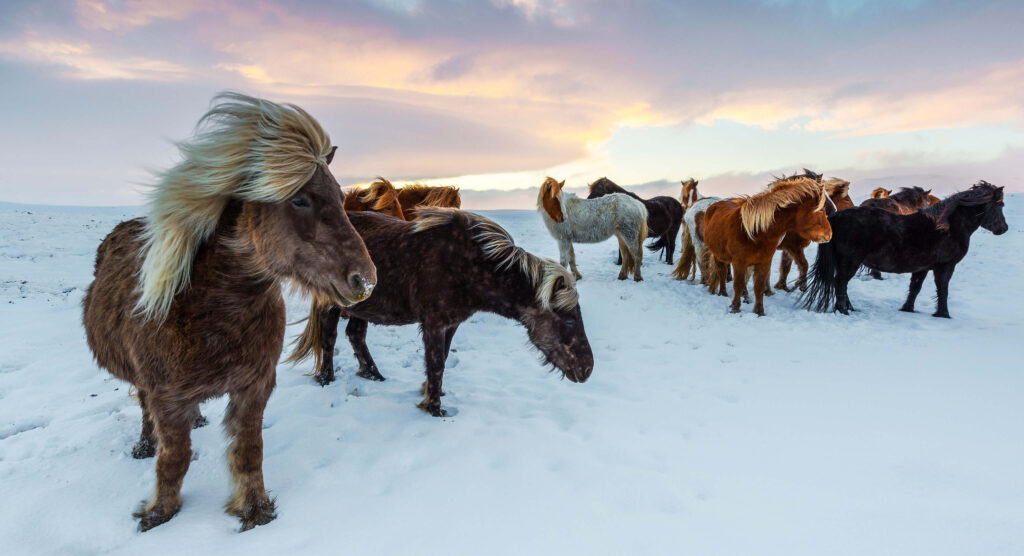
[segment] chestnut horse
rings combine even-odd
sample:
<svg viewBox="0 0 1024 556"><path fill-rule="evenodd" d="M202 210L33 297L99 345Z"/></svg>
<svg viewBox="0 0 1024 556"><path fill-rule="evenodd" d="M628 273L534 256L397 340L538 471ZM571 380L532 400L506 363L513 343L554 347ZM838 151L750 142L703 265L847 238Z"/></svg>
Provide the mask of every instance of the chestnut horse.
<svg viewBox="0 0 1024 556"><path fill-rule="evenodd" d="M417 209L423 207L454 208L461 208L461 199L459 188L452 186L429 186L421 184L410 184L398 189L398 198L404 212L409 220L416 218Z"/></svg>
<svg viewBox="0 0 1024 556"><path fill-rule="evenodd" d="M779 278L774 287L784 291L791 291L787 286L788 274L794 261L797 265L799 273L797 281L794 285L802 291L806 290L806 277L809 265L803 251L810 245L810 240L803 238L799 234L787 233L779 247L782 252L779 268ZM837 178L832 178L822 182L826 192L837 210L841 210L855 206L849 195L849 188L850 182ZM770 295L767 289L765 295Z"/></svg>
<svg viewBox="0 0 1024 556"><path fill-rule="evenodd" d="M561 264L570 268L576 279L582 278L576 265L573 243L597 243L614 236L618 237L620 254L623 261L618 278L623 281L632 273L635 281L643 281L641 270L643 251L643 242L647 236L647 211L643 203L629 196L616 193L593 199L581 199L574 194L563 192L564 183L547 177L538 194L537 208L549 232L558 243Z"/></svg>
<svg viewBox="0 0 1024 556"><path fill-rule="evenodd" d="M892 194L891 190L880 187L874 189L871 193L869 198L874 199L879 199L888 198Z"/></svg>
<svg viewBox="0 0 1024 556"><path fill-rule="evenodd" d="M343 208L347 211L369 211L381 213L402 220L406 219L396 188L386 179L379 177L366 188L352 189L346 194Z"/></svg>
<svg viewBox="0 0 1024 556"><path fill-rule="evenodd" d="M142 435L132 455L148 458L158 445L156 495L135 514L143 531L169 521L181 507L180 489L191 459L190 432L201 401L225 394L231 395L223 423L232 440L227 456L235 489L226 511L240 518L243 531L275 518L274 502L267 496L262 475L262 426L264 409L273 388L286 322L280 281L288 279L300 288L345 305L367 298L376 282L376 272L363 243L343 212L341 190L328 168L334 152L327 134L311 116L295 105L274 103L234 93L221 93L199 123L195 137L178 145L184 160L159 175L146 217L119 223L98 247L93 281L83 301L86 338L98 364L135 387L142 410Z"/></svg>
<svg viewBox="0 0 1024 556"><path fill-rule="evenodd" d="M609 194L618 193L627 195L643 203L648 212L647 220L649 235L657 236L657 240L648 245L648 249L654 252L664 251L666 264L672 264L676 241L682 221L684 210L680 202L671 197L665 196L657 196L646 200L616 184L605 176L589 185L589 193L587 199L594 199ZM620 252L617 264L622 264Z"/></svg>
<svg viewBox="0 0 1024 556"><path fill-rule="evenodd" d="M349 320L345 330L359 364L358 377L384 381L364 342L368 323L387 325L420 324L425 354L426 378L420 408L434 416L446 415L440 403L443 374L453 336L460 325L480 310L495 313L525 325L530 341L539 349L545 361L557 367L572 382L585 382L593 370L593 356L585 331L573 278L565 268L549 260L537 257L516 246L507 232L497 224L481 216L453 209L421 208L419 217L413 222L402 222L369 213L352 213L350 217L377 266L380 282L368 299L344 310ZM334 380L333 357L340 311L328 301L314 300L309 319L291 360L300 360L312 353L316 359L316 380L324 386Z"/></svg>
<svg viewBox="0 0 1024 556"><path fill-rule="evenodd" d="M752 270L755 298L754 313L764 316L763 298L768 282L772 257L784 235L794 233L819 243L830 241L831 231L827 218L835 209L822 185L812 178L795 177L781 180L770 190L748 197L739 197L716 202L708 208L705 215L704 238L707 251L709 274L709 291L724 296L728 267L732 264L734 293L730 311L739 313L741 297L745 292L748 269Z"/></svg>

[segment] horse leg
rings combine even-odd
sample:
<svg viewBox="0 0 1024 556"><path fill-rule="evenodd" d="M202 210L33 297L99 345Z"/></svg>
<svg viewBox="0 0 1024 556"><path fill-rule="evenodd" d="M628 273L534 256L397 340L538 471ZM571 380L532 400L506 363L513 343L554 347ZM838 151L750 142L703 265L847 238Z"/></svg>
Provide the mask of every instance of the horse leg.
<svg viewBox="0 0 1024 556"><path fill-rule="evenodd" d="M914 312L914 308L917 296L922 288L923 283L929 271L925 270L923 271L913 273L911 277L907 298L904 304L900 309L900 311L909 312Z"/></svg>
<svg viewBox="0 0 1024 556"><path fill-rule="evenodd" d="M717 295L725 297L727 296L727 278L731 268L728 263L716 261L718 260L713 258L710 264L714 264L718 265L718 290Z"/></svg>
<svg viewBox="0 0 1024 556"><path fill-rule="evenodd" d="M140 407L142 411L142 427L139 439L133 447L132 452L133 459L144 459L152 457L156 454L157 439L154 433L154 426L153 419L147 404L147 395L145 391L140 389L137 393Z"/></svg>
<svg viewBox="0 0 1024 556"><path fill-rule="evenodd" d="M584 277L582 275L578 270L576 263L576 258L574 248L570 242L569 247L569 258L570 262L571 270L576 280L580 280Z"/></svg>
<svg viewBox="0 0 1024 556"><path fill-rule="evenodd" d="M882 280L884 279L880 271L873 269L869 269L869 273L870 277L876 280Z"/></svg>
<svg viewBox="0 0 1024 556"><path fill-rule="evenodd" d="M207 418L202 415L198 404L195 404L190 414L192 421L192 428L195 429L202 428L208 424Z"/></svg>
<svg viewBox="0 0 1024 556"><path fill-rule="evenodd" d="M357 359L359 366L359 370L355 375L362 378L375 381L384 381L385 379L379 371L369 351L365 341L367 328L368 324L366 320L350 317L349 321L346 327L346 334L352 347L354 354Z"/></svg>
<svg viewBox="0 0 1024 556"><path fill-rule="evenodd" d="M182 411L182 406L166 402L152 396L148 396L147 407L154 421L158 444L156 468L156 490L154 498L133 514L139 520L139 530L146 531L164 523L171 519L179 510L181 506L180 492L183 479L189 467L191 458L190 435L193 420L189 410Z"/></svg>
<svg viewBox="0 0 1024 556"><path fill-rule="evenodd" d="M770 260L765 264L757 264L754 266L753 281L753 286L755 297L755 302L753 312L759 316L765 316L763 301L764 297L768 288L768 284L770 280L771 261Z"/></svg>
<svg viewBox="0 0 1024 556"><path fill-rule="evenodd" d="M848 295L848 285L850 281L856 273L860 265L852 265L840 263L837 267L835 289L836 287L836 296L835 309L844 315L848 315L850 311L854 311Z"/></svg>
<svg viewBox="0 0 1024 556"><path fill-rule="evenodd" d="M745 278L746 266L741 266L739 262L733 261L733 275L735 278L733 282L734 295L730 307L730 313L739 313L741 297L746 296L746 282Z"/></svg>
<svg viewBox="0 0 1024 556"><path fill-rule="evenodd" d="M937 308L933 316L944 318L951 318L948 311L947 300L948 302L948 286L956 265L949 264L933 268L933 277L936 285L937 293Z"/></svg>
<svg viewBox="0 0 1024 556"><path fill-rule="evenodd" d="M332 305L329 309L320 309L316 314L309 317L319 319L320 329L320 339L321 355L319 367L314 376L315 381L324 387L335 380L335 372L333 359L337 336L337 329L341 311L340 307Z"/></svg>
<svg viewBox="0 0 1024 556"><path fill-rule="evenodd" d="M425 358L426 380L422 387L423 400L418 404L419 408L435 417L442 417L447 414L445 410L441 408L440 400L445 363L446 359L447 329L440 326L423 324L422 333L425 351Z"/></svg>
<svg viewBox="0 0 1024 556"><path fill-rule="evenodd" d="M788 292L791 291L787 284L788 274L791 268L793 260L788 251L783 251L780 259L779 270L779 278L774 286L777 289Z"/></svg>
<svg viewBox="0 0 1024 556"><path fill-rule="evenodd" d="M243 389L230 392L230 398L224 421L225 428L232 441L228 451L231 474L235 492L226 507L227 512L241 519L243 531L268 523L276 517L274 503L269 497L265 489L262 470L263 454L262 430L264 409L274 386L274 371L272 367L267 374L266 379L252 384Z"/></svg>
<svg viewBox="0 0 1024 556"><path fill-rule="evenodd" d="M626 243L621 236L617 235L619 246L620 258L623 260L617 280L625 280L631 271L634 263L632 256Z"/></svg>
<svg viewBox="0 0 1024 556"><path fill-rule="evenodd" d="M752 273L750 267L748 267L744 270L743 277L743 303L747 304L751 303L751 299L749 293L748 282L750 279Z"/></svg>
<svg viewBox="0 0 1024 556"><path fill-rule="evenodd" d="M808 289L807 281L807 273L809 268L809 264L803 251L804 250L798 250L793 252L792 256L795 261L798 268L798 278L795 285L799 288L802 293Z"/></svg>
<svg viewBox="0 0 1024 556"><path fill-rule="evenodd" d="M632 256L633 269L632 269L634 280L638 282L643 280L642 273L642 264L644 248L643 243L643 239L638 236L635 243Z"/></svg>
<svg viewBox="0 0 1024 556"><path fill-rule="evenodd" d="M444 352L445 364L447 361L448 355L449 355L453 338L458 328L458 325L455 325L447 329L445 336L445 341ZM442 397L444 394L442 391Z"/></svg>

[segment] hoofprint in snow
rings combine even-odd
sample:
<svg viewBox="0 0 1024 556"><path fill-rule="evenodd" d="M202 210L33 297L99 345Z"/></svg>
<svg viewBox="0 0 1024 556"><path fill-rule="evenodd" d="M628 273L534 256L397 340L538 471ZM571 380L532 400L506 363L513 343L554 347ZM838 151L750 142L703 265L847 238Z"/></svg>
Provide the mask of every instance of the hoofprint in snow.
<svg viewBox="0 0 1024 556"><path fill-rule="evenodd" d="M1024 198L1009 196L1006 213L1011 232L999 238L980 230L951 282L950 320L932 318L934 289L929 277L916 314L900 313L909 277L890 275L885 281L855 280L850 286L855 315L814 314L793 307L794 295L781 292L766 300L767 317L727 314L729 300L670 278L670 267L647 256L642 283L615 280L615 242L575 246L584 280L577 285L597 366L587 384L572 384L540 366L521 326L481 313L459 328L445 377L447 419L434 419L415 408L423 375L422 348L416 327L371 327L367 342L387 382L372 383L353 376L357 365L341 335L339 381L323 389L308 376L312 363L279 366L278 385L265 414L265 477L279 508L278 520L243 534L222 508L230 493L224 435L216 424L193 432L194 457L183 487L184 508L171 522L140 535L130 514L154 490L154 460L133 460L129 451L139 432L141 414L126 385L95 366L81 326L81 298L92 277L95 248L116 222L138 214L138 209L36 207L1 204L0 212L0 554L184 553L463 554L1024 554L1024 402L1024 294ZM487 212L533 253L557 258L556 244L533 212ZM201 407L212 423L221 421L227 400L213 399ZM307 315L307 301L288 297L289 320Z"/></svg>

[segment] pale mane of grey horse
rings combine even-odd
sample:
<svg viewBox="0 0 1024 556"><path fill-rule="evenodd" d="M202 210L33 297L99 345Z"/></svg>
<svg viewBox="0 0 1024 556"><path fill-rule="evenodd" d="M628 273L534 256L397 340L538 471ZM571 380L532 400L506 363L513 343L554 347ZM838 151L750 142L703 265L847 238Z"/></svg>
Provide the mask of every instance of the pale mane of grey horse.
<svg viewBox="0 0 1024 556"><path fill-rule="evenodd" d="M564 218L563 222L555 222L544 208L538 197L538 210L549 231L558 243L561 264L571 269L577 279L583 278L576 266L572 243L597 243L616 236L619 240L623 263L618 279L626 279L631 271L635 281L642 280L641 268L643 252L642 245L647 235L647 211L642 202L623 194L611 194L593 199L582 199L575 194L559 191L558 198Z"/></svg>

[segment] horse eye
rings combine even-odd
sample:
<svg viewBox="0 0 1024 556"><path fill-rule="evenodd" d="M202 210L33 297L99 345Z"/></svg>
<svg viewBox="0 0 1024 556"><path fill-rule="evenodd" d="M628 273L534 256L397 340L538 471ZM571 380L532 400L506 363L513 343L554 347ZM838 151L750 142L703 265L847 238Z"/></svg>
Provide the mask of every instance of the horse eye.
<svg viewBox="0 0 1024 556"><path fill-rule="evenodd" d="M311 204L307 196L303 195L297 195L290 199L291 205L297 208L310 208Z"/></svg>
<svg viewBox="0 0 1024 556"><path fill-rule="evenodd" d="M575 327L576 325L576 320L572 318L567 318L564 322L566 326L571 327Z"/></svg>

